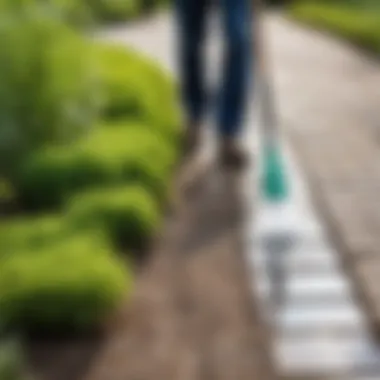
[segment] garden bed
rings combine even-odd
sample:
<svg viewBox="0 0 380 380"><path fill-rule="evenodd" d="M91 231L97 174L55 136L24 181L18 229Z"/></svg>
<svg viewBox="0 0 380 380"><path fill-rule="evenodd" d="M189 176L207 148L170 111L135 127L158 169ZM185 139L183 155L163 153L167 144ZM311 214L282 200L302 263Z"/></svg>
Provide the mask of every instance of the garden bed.
<svg viewBox="0 0 380 380"><path fill-rule="evenodd" d="M81 351L87 356L96 348L95 337L108 329L122 309L128 307L136 282L136 264L160 230L165 206L168 200L179 148L179 119L175 87L170 78L156 65L137 53L124 47L87 40L74 28L39 4L30 3L27 8L5 7L1 16L8 20L0 25L0 79L2 83L0 94L0 176L2 180L0 234L0 315L2 332L30 340L38 362L39 352L52 351L42 360L48 368L54 361L54 344L64 351L65 345L44 343L64 336L76 337L66 346ZM57 364L61 371L54 379L63 378L64 369ZM0 376L3 357L0 352Z"/></svg>

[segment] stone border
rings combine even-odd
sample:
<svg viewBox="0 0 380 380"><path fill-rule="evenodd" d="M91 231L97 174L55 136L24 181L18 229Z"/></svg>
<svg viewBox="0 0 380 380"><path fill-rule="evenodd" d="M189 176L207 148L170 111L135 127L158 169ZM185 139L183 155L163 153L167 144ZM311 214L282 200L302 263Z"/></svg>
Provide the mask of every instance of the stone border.
<svg viewBox="0 0 380 380"><path fill-rule="evenodd" d="M353 280L353 293L355 298L359 305L363 307L366 312L366 316L371 330L377 340L380 340L380 313L375 312L376 307L371 300L363 285L361 276L359 276L357 268L361 263L355 261L352 256L356 254L347 242L341 232L339 227L339 223L335 218L334 213L328 205L321 182L313 171L309 160L305 159L305 155L301 143L299 145L297 133L288 128L289 138L289 142L298 159L300 169L309 184L310 199L313 204L315 210L322 220L326 222L328 227L326 231L327 238L336 246L339 253L340 261L344 270Z"/></svg>

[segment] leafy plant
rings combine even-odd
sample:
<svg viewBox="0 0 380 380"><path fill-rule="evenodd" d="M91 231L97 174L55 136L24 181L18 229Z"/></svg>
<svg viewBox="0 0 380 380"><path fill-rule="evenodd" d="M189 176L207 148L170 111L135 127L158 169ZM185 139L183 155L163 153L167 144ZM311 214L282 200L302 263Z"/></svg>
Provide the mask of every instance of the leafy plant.
<svg viewBox="0 0 380 380"><path fill-rule="evenodd" d="M0 259L5 259L16 252L33 252L60 239L67 237L69 232L64 230L63 224L61 218L57 216L53 216L25 217L4 220L2 224L0 224L0 239L1 243L0 250Z"/></svg>
<svg viewBox="0 0 380 380"><path fill-rule="evenodd" d="M141 184L158 200L163 200L167 195L170 179L176 158L176 149L159 135L152 132L148 127L138 123L125 122L110 126L102 126L84 140L68 147L52 148L37 152L24 162L17 179L16 186L21 201L26 207L37 210L58 208L64 205L67 200L77 192L95 187L127 183L134 183Z"/></svg>
<svg viewBox="0 0 380 380"><path fill-rule="evenodd" d="M87 234L74 237L54 243L39 249L35 249L33 253L20 251L0 261L0 307L2 311L2 318L6 326L26 330L59 331L67 329L76 330L88 330L100 324L114 312L126 295L130 293L132 284L132 275L130 269L117 259L106 243L94 234Z"/></svg>
<svg viewBox="0 0 380 380"><path fill-rule="evenodd" d="M104 117L109 120L132 118L151 126L155 131L167 137L178 137L180 124L179 107L175 85L166 73L156 64L135 51L116 44L107 44L97 43L96 47L99 64L103 74L104 106Z"/></svg>
<svg viewBox="0 0 380 380"><path fill-rule="evenodd" d="M97 189L78 195L72 202L69 209L69 221L74 228L84 229L85 228L101 228L106 231L117 246L126 246L133 249L141 249L149 240L157 229L159 222L159 211L154 200L143 188L135 186L126 186L117 188Z"/></svg>
<svg viewBox="0 0 380 380"><path fill-rule="evenodd" d="M0 175L11 175L15 167L26 154L48 143L59 143L73 140L89 129L97 113L97 79L91 56L92 49L90 44L76 33L59 17L53 17L49 9L30 1L24 1L22 7L15 6L0 13Z"/></svg>

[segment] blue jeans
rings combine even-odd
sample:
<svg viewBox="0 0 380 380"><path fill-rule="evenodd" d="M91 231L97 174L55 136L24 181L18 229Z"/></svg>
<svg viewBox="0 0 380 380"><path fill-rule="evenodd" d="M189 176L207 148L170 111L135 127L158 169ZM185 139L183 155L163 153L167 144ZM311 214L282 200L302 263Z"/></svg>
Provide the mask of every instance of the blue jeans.
<svg viewBox="0 0 380 380"><path fill-rule="evenodd" d="M224 32L225 52L223 64L223 75L219 98L217 121L220 134L224 136L233 136L239 133L243 119L249 87L251 66L250 68L251 40L252 31L251 22L251 0L218 0L220 4ZM191 124L198 124L203 117L206 107L209 101L204 80L204 68L203 45L205 34L207 18L210 13L211 5L210 0L175 0L178 29L180 61L182 94L185 108Z"/></svg>

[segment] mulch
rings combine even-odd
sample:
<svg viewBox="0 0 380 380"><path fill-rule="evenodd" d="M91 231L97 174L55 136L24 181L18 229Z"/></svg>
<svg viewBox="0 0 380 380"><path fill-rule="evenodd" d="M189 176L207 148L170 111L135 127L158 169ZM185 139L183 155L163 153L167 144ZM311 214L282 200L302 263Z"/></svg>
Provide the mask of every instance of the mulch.
<svg viewBox="0 0 380 380"><path fill-rule="evenodd" d="M30 362L33 374L40 380L249 380L268 380L274 378L266 352L268 336L252 298L250 283L244 261L242 232L243 218L243 204L240 192L242 176L219 169L212 163L193 160L183 166L177 180L175 206L156 244L139 272L133 299L121 312L103 337L56 343L36 341L29 345Z"/></svg>

